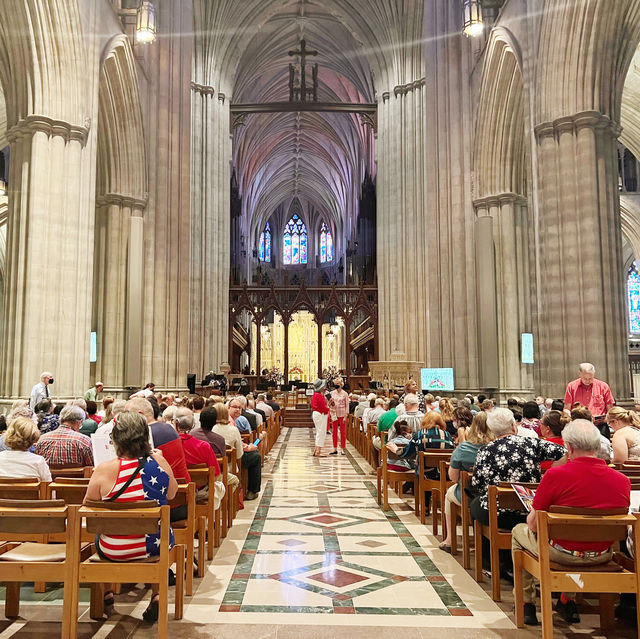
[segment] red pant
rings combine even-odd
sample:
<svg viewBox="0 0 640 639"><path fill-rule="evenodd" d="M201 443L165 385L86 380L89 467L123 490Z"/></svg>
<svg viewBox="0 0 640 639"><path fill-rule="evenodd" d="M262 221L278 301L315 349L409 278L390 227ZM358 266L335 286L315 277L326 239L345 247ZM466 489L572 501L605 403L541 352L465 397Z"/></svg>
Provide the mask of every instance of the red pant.
<svg viewBox="0 0 640 639"><path fill-rule="evenodd" d="M340 432L341 447L342 449L346 448L346 424L344 416L336 419L333 423L332 431L333 443L333 447L337 449L338 425Z"/></svg>

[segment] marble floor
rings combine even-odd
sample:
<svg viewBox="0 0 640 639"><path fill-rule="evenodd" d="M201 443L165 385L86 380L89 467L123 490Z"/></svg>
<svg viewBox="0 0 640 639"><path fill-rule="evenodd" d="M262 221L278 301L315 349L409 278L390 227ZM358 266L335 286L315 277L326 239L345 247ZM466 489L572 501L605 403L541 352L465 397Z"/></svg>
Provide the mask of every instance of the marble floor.
<svg viewBox="0 0 640 639"><path fill-rule="evenodd" d="M295 637L369 639L374 632L377 639L404 637L475 638L540 637L540 629L517 630L513 623L513 602L508 583L503 584L504 601L498 606L487 593L488 584L478 585L457 559L437 549L438 541L418 522L409 506L391 491L391 510L384 512L378 507L371 468L350 446L346 456L311 457L312 435L311 429L285 429L264 463L263 490L258 500L246 503L203 578L195 580L194 596L186 599L184 620L169 623L171 639L182 637L286 639ZM88 591L82 591L79 636L115 639L127 637L156 637L156 628L140 620L149 595L140 584L126 588L116 601L115 612L104 622L92 621L87 614ZM58 637L62 590L53 586L43 595L24 585L22 619L11 622L0 616L0 637ZM556 637L634 637L636 631L621 624L604 634L598 627L598 616L584 613L580 626L570 626L556 620Z"/></svg>

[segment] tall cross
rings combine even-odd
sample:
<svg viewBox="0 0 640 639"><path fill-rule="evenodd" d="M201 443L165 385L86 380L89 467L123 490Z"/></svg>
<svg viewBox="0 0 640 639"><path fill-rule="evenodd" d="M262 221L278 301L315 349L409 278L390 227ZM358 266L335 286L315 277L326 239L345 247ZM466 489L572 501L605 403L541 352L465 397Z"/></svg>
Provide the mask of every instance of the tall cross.
<svg viewBox="0 0 640 639"><path fill-rule="evenodd" d="M318 51L306 49L306 42L304 38L300 42L300 51L289 51L288 56L299 56L300 58L301 69L300 82L300 101L305 103L307 94L306 83L306 60L307 56L314 56L318 55ZM294 95L293 76L294 72L293 65L290 65L290 101L294 101ZM314 89L313 94L314 101L317 100L317 65L315 65L313 75L314 84L313 89Z"/></svg>

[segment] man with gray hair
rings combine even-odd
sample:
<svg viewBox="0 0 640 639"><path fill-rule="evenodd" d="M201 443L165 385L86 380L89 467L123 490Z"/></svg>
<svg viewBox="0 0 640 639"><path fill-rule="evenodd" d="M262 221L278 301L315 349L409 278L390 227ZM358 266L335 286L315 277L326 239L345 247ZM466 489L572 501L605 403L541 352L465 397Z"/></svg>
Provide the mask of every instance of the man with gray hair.
<svg viewBox="0 0 640 639"><path fill-rule="evenodd" d="M66 405L60 413L60 426L56 430L43 434L35 446L34 452L44 458L49 466L93 466L94 462L91 441L89 437L78 432L85 417L85 413L80 407L73 405Z"/></svg>
<svg viewBox="0 0 640 639"><path fill-rule="evenodd" d="M487 414L487 426L496 438L480 450L477 455L472 478L472 487L477 496L470 503L471 517L486 526L489 526L488 491L490 485L497 485L502 482L511 483L536 483L540 481L541 475L540 463L544 461L560 461L565 453L564 447L543 439L517 436L517 425L511 410L504 408L496 408ZM498 523L500 528L511 529L516 524L524 520L520 513L498 509ZM488 570L489 556L488 541L483 536L483 560ZM500 558L508 571L510 567L510 556L507 554Z"/></svg>
<svg viewBox="0 0 640 639"><path fill-rule="evenodd" d="M33 410L35 410L36 405L42 400L50 397L48 386L54 382L53 374L46 371L41 373L41 381L33 386L30 396L29 407Z"/></svg>
<svg viewBox="0 0 640 639"><path fill-rule="evenodd" d="M595 419L605 415L610 407L614 405L615 401L611 391L607 383L595 378L595 367L590 363L582 363L579 367L579 377L568 384L566 390L564 400L564 405L565 409L571 410L576 403L586 406L591 412Z"/></svg>
<svg viewBox="0 0 640 639"><path fill-rule="evenodd" d="M404 413L397 411L398 416L389 430L387 442L397 436L395 426L396 423L401 420L406 421L407 425L411 428L413 434L417 433L421 428L421 422L424 415L419 409L419 400L418 396L412 393L409 393L404 396Z"/></svg>
<svg viewBox="0 0 640 639"><path fill-rule="evenodd" d="M559 506L594 509L628 508L630 501L630 479L609 467L605 461L597 457L600 447L600 432L589 420L578 419L569 423L562 431L562 438L567 449L568 463L549 469L543 477L537 490L526 523L515 526L512 532L512 550L525 550L538 557L539 552L537 536L537 511L548 511L551 506ZM595 542L554 539L549 549L550 560L559 564L581 566L605 563L611 560L612 554L611 542ZM526 624L537 625L535 601L536 589L533 577L528 572L523 572L524 606L524 620ZM580 619L575 601L575 593L561 593L555 609L570 623L578 623Z"/></svg>

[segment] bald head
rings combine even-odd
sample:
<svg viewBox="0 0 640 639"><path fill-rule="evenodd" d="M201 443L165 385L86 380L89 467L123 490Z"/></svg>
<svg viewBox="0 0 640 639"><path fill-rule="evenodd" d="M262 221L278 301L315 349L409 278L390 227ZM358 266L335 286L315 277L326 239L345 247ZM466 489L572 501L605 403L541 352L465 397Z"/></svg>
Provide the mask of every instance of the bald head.
<svg viewBox="0 0 640 639"><path fill-rule="evenodd" d="M153 423L155 418L153 408L149 401L140 397L135 397L128 400L125 406L125 410L139 413L145 417L147 423Z"/></svg>

